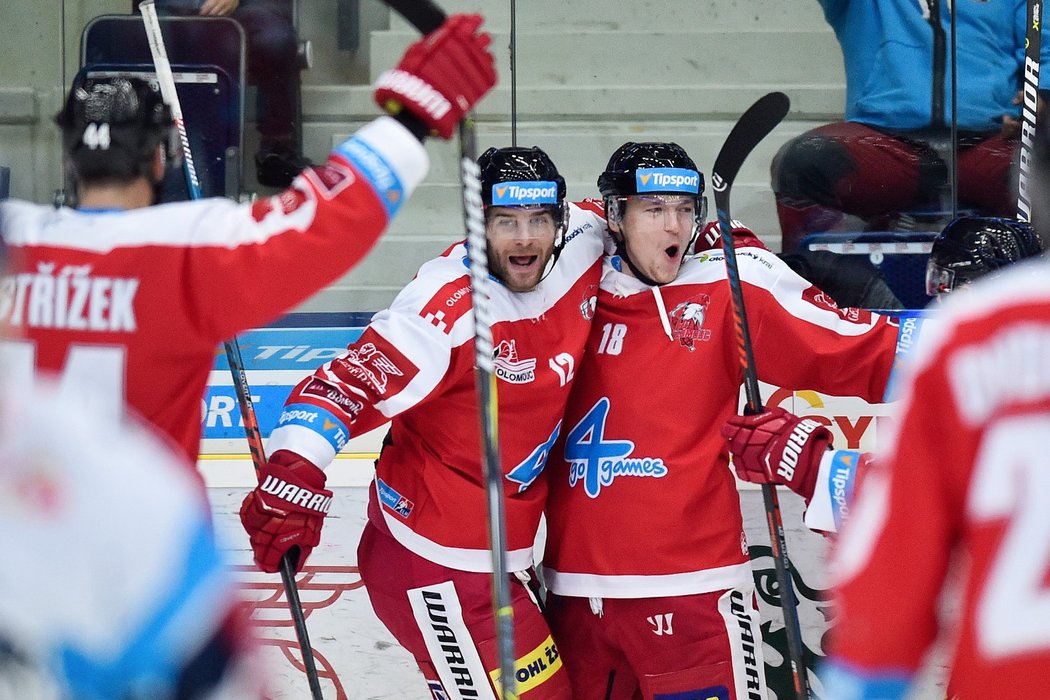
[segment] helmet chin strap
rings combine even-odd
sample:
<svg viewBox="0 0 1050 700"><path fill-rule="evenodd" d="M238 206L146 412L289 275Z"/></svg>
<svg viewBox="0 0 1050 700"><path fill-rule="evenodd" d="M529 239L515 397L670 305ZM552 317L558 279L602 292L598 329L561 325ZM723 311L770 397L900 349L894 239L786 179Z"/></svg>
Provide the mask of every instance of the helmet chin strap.
<svg viewBox="0 0 1050 700"><path fill-rule="evenodd" d="M652 287L662 286L662 284L650 278L636 266L628 254L624 237L622 233L615 239L616 243L616 247L615 252L627 265L634 276L645 284Z"/></svg>
<svg viewBox="0 0 1050 700"><path fill-rule="evenodd" d="M621 232L613 236L616 246L615 252L621 259L625 261L632 274L646 285L655 287L662 286L668 283L661 283L652 279L644 273L638 268L630 257L627 250L625 233ZM694 222L693 230L688 243L683 254L683 259L692 249L699 234L700 226L699 222Z"/></svg>

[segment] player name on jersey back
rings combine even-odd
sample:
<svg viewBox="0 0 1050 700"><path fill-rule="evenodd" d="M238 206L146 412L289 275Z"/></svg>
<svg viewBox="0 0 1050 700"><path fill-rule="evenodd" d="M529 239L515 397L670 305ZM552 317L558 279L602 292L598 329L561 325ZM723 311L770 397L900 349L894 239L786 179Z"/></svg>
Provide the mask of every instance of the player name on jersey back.
<svg viewBox="0 0 1050 700"><path fill-rule="evenodd" d="M132 277L113 277L91 274L91 265L78 266L68 265L59 268L53 263L38 263L36 272L26 272L0 278L0 321L5 321L13 327L49 328L107 332L134 332L137 327L134 305L135 297L139 287L139 279Z"/></svg>

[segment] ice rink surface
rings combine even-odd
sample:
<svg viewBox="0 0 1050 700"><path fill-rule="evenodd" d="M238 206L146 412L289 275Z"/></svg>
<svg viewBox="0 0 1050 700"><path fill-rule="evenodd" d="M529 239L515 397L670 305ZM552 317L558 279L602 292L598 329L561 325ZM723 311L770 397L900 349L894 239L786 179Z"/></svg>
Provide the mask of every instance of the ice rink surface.
<svg viewBox="0 0 1050 700"><path fill-rule="evenodd" d="M350 699L359 700L428 700L432 698L410 655L397 644L374 615L357 571L356 546L365 522L367 489L363 487L334 488L333 506L324 526L321 545L314 551L303 574L297 579L325 700ZM254 615L263 644L275 700L297 700L310 697L305 675L301 670L298 649L283 593L280 576L261 573L253 566L247 538L236 515L247 488L211 488L207 489L215 512L217 536L227 551L248 597L256 606Z"/></svg>
<svg viewBox="0 0 1050 700"><path fill-rule="evenodd" d="M319 544L298 581L325 700L429 700L431 696L409 654L399 645L374 616L356 568L356 546L365 523L367 486L338 486ZM264 575L253 567L250 552L237 513L248 486L211 487L208 491L216 517L217 536L230 557L248 599L253 603L274 700L297 700L310 697L278 574ZM801 526L801 499L782 491L781 502L789 552L801 578L795 580L805 646L819 654L830 613L818 592L825 587L822 562L827 546L826 540ZM746 488L741 493L746 529L751 547L761 612L768 674L786 679L784 659L770 644L783 643L782 617L773 590L775 579L766 531L760 491ZM925 675L912 700L940 700L945 696L938 669ZM819 681L813 682L815 693L820 693ZM341 482L358 483L359 476ZM892 614L892 602L887 600L888 614Z"/></svg>

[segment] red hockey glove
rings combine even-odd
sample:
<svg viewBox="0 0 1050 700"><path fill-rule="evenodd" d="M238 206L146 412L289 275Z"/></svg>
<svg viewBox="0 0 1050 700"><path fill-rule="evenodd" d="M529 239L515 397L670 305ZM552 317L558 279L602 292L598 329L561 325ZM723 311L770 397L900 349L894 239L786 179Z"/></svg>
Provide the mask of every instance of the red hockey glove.
<svg viewBox="0 0 1050 700"><path fill-rule="evenodd" d="M721 250L721 229L719 221L715 220L707 223L702 229L695 243L693 252L698 253L708 250ZM769 249L752 230L734 218L731 222L734 246L738 248L745 247L755 247L767 250Z"/></svg>
<svg viewBox="0 0 1050 700"><path fill-rule="evenodd" d="M457 124L497 82L493 55L487 50L492 38L486 33L477 31L482 22L481 15L461 15L450 16L443 25L409 47L397 68L383 73L377 81L375 96L376 104L395 115L403 108L419 119L434 133L444 139L450 138Z"/></svg>
<svg viewBox="0 0 1050 700"><path fill-rule="evenodd" d="M299 550L295 570L299 571L314 547L318 544L324 519L332 501L332 492L324 488L326 477L321 469L287 451L277 451L260 472L260 484L245 497L240 512L240 519L249 536L256 563L266 573L278 572L283 555L293 547Z"/></svg>
<svg viewBox="0 0 1050 700"><path fill-rule="evenodd" d="M767 409L756 415L731 417L723 427L721 433L728 443L733 457L732 463L740 479L754 483L765 483L785 485L808 500L812 497L822 455L832 444L832 436L829 430L814 420L800 418L780 407Z"/></svg>

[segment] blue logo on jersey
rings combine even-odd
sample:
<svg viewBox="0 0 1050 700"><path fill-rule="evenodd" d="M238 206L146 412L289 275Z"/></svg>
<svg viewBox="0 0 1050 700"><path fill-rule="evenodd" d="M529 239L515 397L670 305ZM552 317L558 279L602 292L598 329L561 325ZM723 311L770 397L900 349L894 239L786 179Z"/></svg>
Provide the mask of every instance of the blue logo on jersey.
<svg viewBox="0 0 1050 700"><path fill-rule="evenodd" d="M696 195L699 191L700 177L697 171L679 168L637 168L636 173L636 189L639 194L645 193L678 192Z"/></svg>
<svg viewBox="0 0 1050 700"><path fill-rule="evenodd" d="M381 502L393 511L403 518L408 518L414 507L414 503L377 477L378 493Z"/></svg>
<svg viewBox="0 0 1050 700"><path fill-rule="evenodd" d="M544 468L550 452L560 433L561 424L560 420L549 438L544 442L537 446L529 456L507 474L507 479L519 484L518 493L522 492L530 486L540 474Z"/></svg>
<svg viewBox="0 0 1050 700"><path fill-rule="evenodd" d="M496 183L492 187L492 206L521 206L557 203L557 184L552 181L517 181L513 182Z"/></svg>
<svg viewBox="0 0 1050 700"><path fill-rule="evenodd" d="M669 471L661 458L629 458L635 446L632 441L604 440L606 421L611 404L607 397L602 397L568 434L564 450L565 459L570 463L569 483L572 488L582 479L585 492L592 498L597 498L602 487L611 485L615 478L622 476L653 477L661 478Z"/></svg>
<svg viewBox="0 0 1050 700"><path fill-rule="evenodd" d="M289 425L297 425L309 429L325 438L337 453L346 445L349 436L343 424L333 413L310 404L291 404L286 406L277 423L277 429Z"/></svg>

